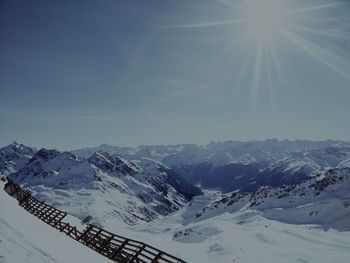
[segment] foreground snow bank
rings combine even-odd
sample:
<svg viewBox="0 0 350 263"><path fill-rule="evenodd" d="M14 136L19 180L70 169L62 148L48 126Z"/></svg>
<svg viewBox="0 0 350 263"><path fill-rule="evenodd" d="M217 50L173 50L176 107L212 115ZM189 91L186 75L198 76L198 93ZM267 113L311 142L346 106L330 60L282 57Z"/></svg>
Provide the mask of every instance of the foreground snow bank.
<svg viewBox="0 0 350 263"><path fill-rule="evenodd" d="M320 263L344 263L349 261L350 255L350 231L340 231L333 229L326 231L320 226L302 224L296 225L275 221L264 217L263 212L246 207L234 212L218 212L210 217L197 222L190 220L208 201L206 197L198 197L191 203L166 218L135 226L126 226L118 220L109 221L104 227L108 230L133 239L146 241L151 245L183 259L190 263L232 263L250 263L254 262L265 263L292 263L296 262L311 263L315 262ZM109 262L108 260L43 223L17 205L17 201L0 189L0 263L35 262ZM78 219L68 217L70 223ZM79 221L73 224L78 225Z"/></svg>
<svg viewBox="0 0 350 263"><path fill-rule="evenodd" d="M339 231L332 229L325 231L317 225L296 225L283 223L267 219L262 216L261 212L249 209L232 214L227 213L199 222L186 225L182 225L182 216L178 214L168 218L142 226L134 227L135 238L148 240L153 245L179 256L188 262L215 263L290 263L298 262L303 263L345 263L350 261L350 231Z"/></svg>
<svg viewBox="0 0 350 263"><path fill-rule="evenodd" d="M79 262L89 263L104 262L112 262L107 259L72 239L68 237L47 225L20 207L15 199L7 195L3 189L3 185L1 182L0 187L0 263L20 263L24 262L31 263L39 263L43 262L47 263L54 262L64 263Z"/></svg>

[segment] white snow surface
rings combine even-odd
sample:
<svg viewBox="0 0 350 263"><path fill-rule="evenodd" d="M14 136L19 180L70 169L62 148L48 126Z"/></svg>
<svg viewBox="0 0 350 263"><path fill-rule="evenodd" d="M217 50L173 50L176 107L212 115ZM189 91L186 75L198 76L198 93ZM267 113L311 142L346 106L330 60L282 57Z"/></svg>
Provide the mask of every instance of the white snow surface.
<svg viewBox="0 0 350 263"><path fill-rule="evenodd" d="M113 233L145 242L191 263L222 263L226 262L283 263L299 262L303 263L322 262L348 263L350 258L350 168L345 168L324 174L320 171L332 167L349 167L350 149L348 144L341 147L335 146L333 142L325 142L323 147L306 142L297 142L291 146L286 142L277 142L272 140L261 143L247 143L231 142L222 144L212 143L203 148L191 145L152 147L144 146L136 150L124 149L122 156L136 161L131 162L119 157L96 153L87 160L81 160L67 153L60 155L52 151L46 151L50 156L50 162L45 162L40 173L36 175L35 163L41 163L41 159L30 163L19 175L26 187L30 187L37 198L82 218L89 214L93 215L95 221ZM312 178L307 181L294 186L283 186L278 188L262 187L252 194L228 193L220 195L215 192L205 191L206 196L197 196L186 206L184 198L171 187L167 186L167 194L160 194L156 182L163 182L164 173L157 171L157 166L193 163L208 161L216 165L238 162L243 163L257 162L268 159L269 169L282 166L287 171L313 171ZM105 258L53 229L18 206L16 201L0 189L0 262L104 262ZM180 210L165 217L159 216L154 221L142 223L145 218L153 219L154 208L166 201L173 205L179 203ZM5 172L18 171L30 158L23 158L16 151L5 156ZM77 257L85 254L88 259L82 258L70 259L66 255L76 255L75 246L82 250ZM140 223L134 226L126 225L124 221ZM52 247L48 240L52 240L56 245ZM72 217L68 220L80 222ZM263 145L265 150L261 151Z"/></svg>
<svg viewBox="0 0 350 263"><path fill-rule="evenodd" d="M1 182L0 197L0 263L49 263L53 262L66 263L79 262L90 263L96 263L111 262L110 260L100 255L91 249L74 240L43 222L19 206L17 201L3 190L3 185Z"/></svg>
<svg viewBox="0 0 350 263"><path fill-rule="evenodd" d="M213 263L250 263L254 262L265 263L290 263L294 262L307 263L331 263L347 263L350 257L350 232L342 232L332 229L326 231L315 225L297 225L281 223L264 218L259 211L247 209L233 213L226 213L195 223L184 225L183 220L184 212L192 207L185 208L169 217L143 225L123 230L124 234L139 240L146 240L150 244L190 262ZM118 226L110 227L115 230Z"/></svg>
<svg viewBox="0 0 350 263"><path fill-rule="evenodd" d="M349 190L350 183L349 168L327 172L323 177L311 179L294 187L271 188L265 187L250 195L243 195L239 198L240 193L219 195L212 192L205 196L197 196L180 210L165 218L140 225L121 229L116 222L105 226L110 229L120 229L121 235L126 235L139 240L147 240L150 244L177 256L189 262L236 262L266 262L270 263L313 262L337 262L345 263L350 261L350 230L349 225L350 213ZM262 204L250 206L253 202ZM197 216L200 211L201 216Z"/></svg>
<svg viewBox="0 0 350 263"><path fill-rule="evenodd" d="M275 188L266 186L262 186L256 191L252 193L243 193L235 192L222 195L214 200L203 202L202 206L196 207L198 204L197 200L202 197L197 197L189 204L197 208L194 217L192 212L186 212L184 218L184 223L188 224L192 222L197 222L227 212L232 213L242 211L242 209L250 208L259 211L266 218L294 224L317 224L321 226L325 229L334 228L340 230L350 230L350 168L344 168L340 169L332 169L316 177L311 178L300 184L279 187Z"/></svg>
<svg viewBox="0 0 350 263"><path fill-rule="evenodd" d="M326 229L314 224L289 224L265 218L264 212L253 209L248 206L243 206L238 209L224 211L220 206L212 214L209 218L199 217L200 221L195 221L196 213L211 204L215 204L220 198L214 193L209 193L209 196L197 196L188 204L178 211L164 218L135 226L128 226L116 219L104 223L105 229L120 235L145 242L191 263L228 263L249 263L254 262L265 263L290 263L294 262L309 263L315 262L320 263L348 263L350 256L350 231L340 231L333 228ZM108 262L105 258L47 225L17 205L17 201L0 189L0 263L15 262ZM312 203L298 204L299 209L313 207ZM69 217L70 223L75 217ZM79 223L75 218L75 226Z"/></svg>
<svg viewBox="0 0 350 263"><path fill-rule="evenodd" d="M141 220L149 221L159 216L165 215L177 209L187 202L187 198L167 182L166 174L157 170L159 164L148 161L147 171L139 167L136 163L130 162L118 156L112 156L106 153L96 152L88 159L79 159L71 153L42 149L37 152L26 166L11 175L15 181L26 187L30 188L36 197L62 210L69 212L82 219L91 214L98 224L118 218L128 224L134 224Z"/></svg>

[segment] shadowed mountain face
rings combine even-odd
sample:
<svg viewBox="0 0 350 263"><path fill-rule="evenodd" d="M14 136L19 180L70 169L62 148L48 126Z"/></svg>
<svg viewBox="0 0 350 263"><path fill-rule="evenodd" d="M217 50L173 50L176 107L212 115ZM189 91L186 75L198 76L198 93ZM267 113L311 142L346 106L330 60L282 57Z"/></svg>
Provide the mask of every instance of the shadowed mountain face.
<svg viewBox="0 0 350 263"><path fill-rule="evenodd" d="M296 171L290 171L286 170L286 166L282 165L277 167L265 167L261 164L231 164L215 167L212 164L204 163L189 166L185 166L180 168L174 168L178 173L183 175L188 174L188 181L193 184L199 184L204 188L219 188L224 192L228 192L239 189L241 191L248 192L255 191L258 187L263 185L274 186L280 186L286 184L294 184L302 181L310 177L310 171L301 168Z"/></svg>

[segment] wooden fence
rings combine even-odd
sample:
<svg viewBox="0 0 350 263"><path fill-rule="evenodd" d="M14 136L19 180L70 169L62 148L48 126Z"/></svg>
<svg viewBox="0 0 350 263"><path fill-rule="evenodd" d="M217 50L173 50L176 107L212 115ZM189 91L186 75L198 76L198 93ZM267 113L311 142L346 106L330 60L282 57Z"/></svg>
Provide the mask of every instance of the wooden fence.
<svg viewBox="0 0 350 263"><path fill-rule="evenodd" d="M20 206L46 223L92 249L115 262L126 263L186 263L186 262L142 242L126 238L112 233L92 224L88 224L86 228L81 232L75 227L62 220L66 217L67 213L59 210L34 198L29 190L22 189L18 184L14 183L11 179L7 178L7 181L3 189L11 196L17 199Z"/></svg>

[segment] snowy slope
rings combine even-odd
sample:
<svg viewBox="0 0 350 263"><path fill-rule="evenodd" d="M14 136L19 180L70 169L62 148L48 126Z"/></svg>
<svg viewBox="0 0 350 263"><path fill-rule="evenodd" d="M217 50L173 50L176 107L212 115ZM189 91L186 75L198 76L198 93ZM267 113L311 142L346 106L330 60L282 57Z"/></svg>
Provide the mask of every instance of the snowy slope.
<svg viewBox="0 0 350 263"><path fill-rule="evenodd" d="M326 263L333 262L346 263L350 257L350 202L350 168L331 170L327 172L298 185L278 188L262 187L257 192L244 194L237 192L221 195L216 192L208 192L204 195L194 197L192 201L176 212L162 219L121 229L118 222L110 222L106 224L106 228L113 229L119 229L123 235L127 235L139 240L148 240L153 245L180 257L189 262L218 263L230 262L241 263L259 262L274 263L311 262ZM278 213L273 215L271 211Z"/></svg>
<svg viewBox="0 0 350 263"><path fill-rule="evenodd" d="M280 187L276 188L265 186L252 193L247 193L235 192L227 194L223 194L215 200L208 201L206 206L194 209L193 207L184 213L184 224L200 221L209 218L217 216L226 212L232 213L249 209L257 210L263 217L283 222L297 224L320 224L324 229L333 228L350 231L350 168L343 168L339 169L332 169L326 172L299 184Z"/></svg>
<svg viewBox="0 0 350 263"><path fill-rule="evenodd" d="M69 152L61 152L54 150L41 149L34 152L27 162L8 175L18 183L30 188L38 198L61 209L69 212L80 218L91 215L95 218L95 223L100 224L112 220L120 220L127 224L134 224L140 221L149 221L177 210L186 203L196 194L201 194L200 190L183 181L183 185L174 179L171 169L150 160L141 162L147 162L147 169L142 169L137 163L129 161L119 156L98 151L88 158L79 158Z"/></svg>
<svg viewBox="0 0 350 263"><path fill-rule="evenodd" d="M170 218L163 222L138 228L139 233L135 234L138 238L149 238L154 245L161 246L180 256L189 262L197 262L210 263L214 262L221 263L233 262L238 263L249 263L254 262L265 263L278 263L311 262L324 263L334 262L347 263L350 256L350 232L339 232L335 230L325 231L313 225L298 225L286 224L266 219L256 212L247 210L245 213L225 214L196 223L183 226L174 218L172 223ZM151 238L156 235L157 239Z"/></svg>
<svg viewBox="0 0 350 263"><path fill-rule="evenodd" d="M256 192L249 194L236 192L219 196L215 193L207 196L197 196L188 204L179 211L166 218L133 228L135 238L148 238L155 245L179 255L190 262L278 262L325 262L348 262L350 254L350 168L332 170L294 186L287 186L279 188L262 187ZM157 235L158 242L153 239L151 235Z"/></svg>
<svg viewBox="0 0 350 263"><path fill-rule="evenodd" d="M346 263L350 256L350 232L342 232L332 229L326 231L314 225L300 225L286 224L264 218L259 211L248 209L232 213L225 213L194 223L183 225L184 212L192 214L217 195L208 197L197 197L192 204L185 207L166 218L135 226L126 227L117 221L110 222L107 228L125 236L139 240L143 240L159 248L184 259L189 262L195 262L210 263L214 262L221 263L233 262L238 263L249 263L254 262L265 263L281 263L308 262L327 263L331 262ZM16 200L10 197L2 190L0 194L0 263L41 262L109 262L107 259L45 224L18 206Z"/></svg>
<svg viewBox="0 0 350 263"><path fill-rule="evenodd" d="M214 144L203 147L181 145L177 147L140 147L140 150L130 149L122 149L129 157L98 151L86 158L78 157L70 153L44 149L34 152L23 165L18 166L13 162L11 177L33 191L38 199L44 200L58 208L72 213L82 218L89 214L93 216L96 223L100 224L106 229L124 236L144 241L183 259L189 262L233 262L237 263L244 262L287 262L348 262L350 255L350 168L346 168L349 158L347 146L332 141L320 143L296 142L292 144L283 141L277 142L272 140L267 142ZM233 171L238 173L233 177L245 185L257 180L257 185L268 182L273 186L275 179L281 176L293 182L296 177L299 181L292 185L276 187L260 186L256 191L244 193L236 191L222 194L218 191L204 190L205 194L196 196L188 203L192 193L197 191L190 186L182 187L184 181L178 180L170 163L164 164L167 157L175 159L179 163L197 161L214 156L209 153L216 152L215 157L220 161L225 159L224 165L214 168L224 176ZM18 234L1 225L0 236L6 236L5 246L24 247L28 245L18 244ZM38 254L34 246L40 249L45 248L45 244L36 244L28 248L29 253ZM251 169L255 164L261 173L250 177L257 170ZM14 252L6 253L7 258L15 259ZM214 167L214 164L206 163L205 169ZM343 167L328 170L329 165ZM1 213L0 218L6 218L7 211ZM229 185L233 180L221 181ZM264 180L258 181L260 175L264 175ZM303 172L310 173L303 179ZM185 155L177 155L182 151L186 151ZM210 154L206 157L202 157L203 153ZM245 182L244 176L251 178ZM47 255L55 258L51 252ZM192 163L192 168L199 164ZM22 251L18 255L22 257Z"/></svg>
<svg viewBox="0 0 350 263"><path fill-rule="evenodd" d="M3 189L3 184L1 181L0 188L0 263L46 263L55 262L63 263L82 262L86 263L105 262L112 262L85 246L61 233L55 229L49 226L22 208L18 206L18 202L7 194Z"/></svg>
<svg viewBox="0 0 350 263"><path fill-rule="evenodd" d="M147 240L150 244L180 257L189 262L216 263L225 263L229 262L242 263L258 262L263 263L281 263L308 262L327 263L331 262L346 263L350 257L350 232L331 229L325 231L317 225L293 224L288 224L265 218L261 212L248 208L231 213L223 213L200 221L184 224L184 214L194 214L203 204L198 203L195 205L187 206L165 218L125 229L121 229L124 234L140 240ZM116 229L118 224L108 226L112 229ZM195 200L206 204L208 200Z"/></svg>

